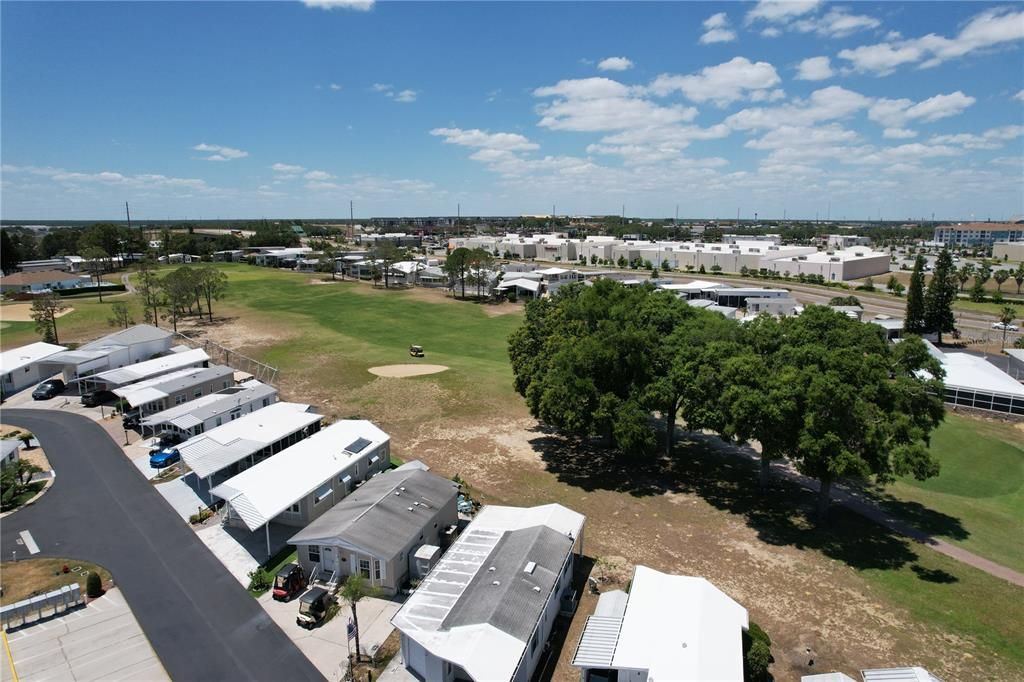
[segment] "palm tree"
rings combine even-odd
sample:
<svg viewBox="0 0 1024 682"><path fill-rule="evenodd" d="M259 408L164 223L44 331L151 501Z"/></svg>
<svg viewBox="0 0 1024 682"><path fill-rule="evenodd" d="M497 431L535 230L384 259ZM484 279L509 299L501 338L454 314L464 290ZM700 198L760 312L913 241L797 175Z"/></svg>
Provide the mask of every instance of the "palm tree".
<svg viewBox="0 0 1024 682"><path fill-rule="evenodd" d="M995 271L993 277L997 283L997 291L1001 292L1001 287L1004 282L1009 278L1010 272L1003 269Z"/></svg>
<svg viewBox="0 0 1024 682"><path fill-rule="evenodd" d="M999 319L1002 324L1002 331L1003 335L1002 348L1006 348L1006 336L1009 326L1016 317L1016 310L1011 306L1003 306L1000 311L1000 315Z"/></svg>
<svg viewBox="0 0 1024 682"><path fill-rule="evenodd" d="M357 610L357 604L365 597L374 597L380 593L379 589L369 584L364 576L358 572L348 577L341 590L341 596L350 606L354 628L354 634L356 649L355 662L360 662L360 635Z"/></svg>

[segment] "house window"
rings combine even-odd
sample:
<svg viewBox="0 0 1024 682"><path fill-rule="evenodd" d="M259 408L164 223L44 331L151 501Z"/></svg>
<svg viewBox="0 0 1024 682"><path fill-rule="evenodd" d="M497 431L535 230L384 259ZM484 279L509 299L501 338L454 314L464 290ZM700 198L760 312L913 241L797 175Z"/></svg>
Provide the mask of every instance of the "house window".
<svg viewBox="0 0 1024 682"><path fill-rule="evenodd" d="M175 399L175 403L176 405L180 405L184 400L184 396L180 395L177 395Z"/></svg>
<svg viewBox="0 0 1024 682"><path fill-rule="evenodd" d="M379 560L374 560L374 579L378 581L381 579L381 564Z"/></svg>
<svg viewBox="0 0 1024 682"><path fill-rule="evenodd" d="M202 396L203 394L201 389L198 390L194 392L194 398L198 398Z"/></svg>
<svg viewBox="0 0 1024 682"><path fill-rule="evenodd" d="M318 504L322 501L332 493L332 487L330 481L321 487L317 492L315 497L314 504Z"/></svg>
<svg viewBox="0 0 1024 682"><path fill-rule="evenodd" d="M216 420L216 426L221 426L222 424L222 419L221 417L217 417Z"/></svg>
<svg viewBox="0 0 1024 682"><path fill-rule="evenodd" d="M269 405L269 398L264 398L262 402L263 407L265 407Z"/></svg>
<svg viewBox="0 0 1024 682"><path fill-rule="evenodd" d="M300 510L298 502L290 506L287 511L294 514L298 514Z"/></svg>
<svg viewBox="0 0 1024 682"><path fill-rule="evenodd" d="M535 653L538 645L539 639L539 629L535 631L533 636L531 639L530 645L531 655Z"/></svg>
<svg viewBox="0 0 1024 682"><path fill-rule="evenodd" d="M320 563L321 559L320 551L320 547L317 545L309 545L308 548L308 555L310 563Z"/></svg>
<svg viewBox="0 0 1024 682"><path fill-rule="evenodd" d="M360 559L359 562L359 570L361 575L366 579L370 579L371 576L370 571L370 560Z"/></svg>

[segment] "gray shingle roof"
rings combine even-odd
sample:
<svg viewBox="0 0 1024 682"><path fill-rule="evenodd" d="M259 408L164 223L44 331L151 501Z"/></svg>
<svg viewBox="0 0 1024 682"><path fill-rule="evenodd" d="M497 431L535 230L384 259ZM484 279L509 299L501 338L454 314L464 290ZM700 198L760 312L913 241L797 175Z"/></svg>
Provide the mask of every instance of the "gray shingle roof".
<svg viewBox="0 0 1024 682"><path fill-rule="evenodd" d="M79 347L83 350L90 350L112 345L130 345L163 339L171 336L171 332L149 325L142 324L134 326L128 329L113 333Z"/></svg>
<svg viewBox="0 0 1024 682"><path fill-rule="evenodd" d="M535 526L529 528L507 532L500 539L442 624L443 629L486 623L524 642L529 638L567 557L573 546L573 539L546 526ZM532 573L526 573L524 569L530 561L537 564Z"/></svg>
<svg viewBox="0 0 1024 682"><path fill-rule="evenodd" d="M387 471L372 478L289 540L289 544L328 544L333 540L359 547L378 557L389 558L397 555L416 537L423 533L423 527L438 509L450 503L457 496L457 487L450 481L420 469Z"/></svg>

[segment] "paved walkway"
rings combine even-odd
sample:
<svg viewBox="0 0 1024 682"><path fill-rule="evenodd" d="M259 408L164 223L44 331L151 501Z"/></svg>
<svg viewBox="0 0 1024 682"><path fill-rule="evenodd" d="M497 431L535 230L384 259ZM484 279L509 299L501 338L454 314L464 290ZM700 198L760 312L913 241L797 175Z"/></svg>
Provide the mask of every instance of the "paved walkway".
<svg viewBox="0 0 1024 682"><path fill-rule="evenodd" d="M975 554L963 548L921 531L897 516L889 513L867 498L838 484L833 484L831 492L832 501L899 534L925 545L940 553L991 575L1024 588L1024 574ZM687 432L688 437L700 439L713 448L742 456L758 464L760 453L753 447L733 446L723 442L716 436ZM772 475L784 478L817 494L819 487L818 481L801 474L787 463L777 461L772 463Z"/></svg>
<svg viewBox="0 0 1024 682"><path fill-rule="evenodd" d="M4 422L30 429L40 441L58 475L50 492L34 504L6 518L0 528L0 556L10 557L13 550L24 558L26 549L18 543L20 530L29 530L41 550L38 556L87 558L109 569L170 677L175 680L318 681L324 678L179 517L100 426L84 417L57 411L4 409Z"/></svg>
<svg viewBox="0 0 1024 682"><path fill-rule="evenodd" d="M113 589L87 606L77 608L58 618L52 618L20 628L8 634L8 641L18 678L23 682L42 680L66 681L107 679L159 681L170 679L119 590ZM9 670L4 670L0 677L8 680Z"/></svg>

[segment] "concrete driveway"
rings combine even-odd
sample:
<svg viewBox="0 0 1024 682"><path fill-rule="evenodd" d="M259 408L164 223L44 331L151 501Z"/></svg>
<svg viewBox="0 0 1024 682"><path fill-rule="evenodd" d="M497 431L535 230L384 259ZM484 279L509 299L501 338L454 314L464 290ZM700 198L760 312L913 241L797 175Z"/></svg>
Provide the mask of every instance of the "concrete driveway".
<svg viewBox="0 0 1024 682"><path fill-rule="evenodd" d="M65 681L108 679L158 681L170 679L119 590L113 589L87 606L78 608L62 616L20 628L7 635L15 670L20 681L51 680ZM4 670L0 677L6 678L8 671Z"/></svg>
<svg viewBox="0 0 1024 682"><path fill-rule="evenodd" d="M18 544L20 531L28 530L39 546L39 556L83 558L100 564L109 569L170 677L176 680L320 680L324 678L153 488L100 425L84 417L51 410L4 409L4 422L31 430L39 440L58 475L51 490L36 503L5 518L0 533L0 551L6 559L16 550L21 558L27 555L24 545Z"/></svg>

